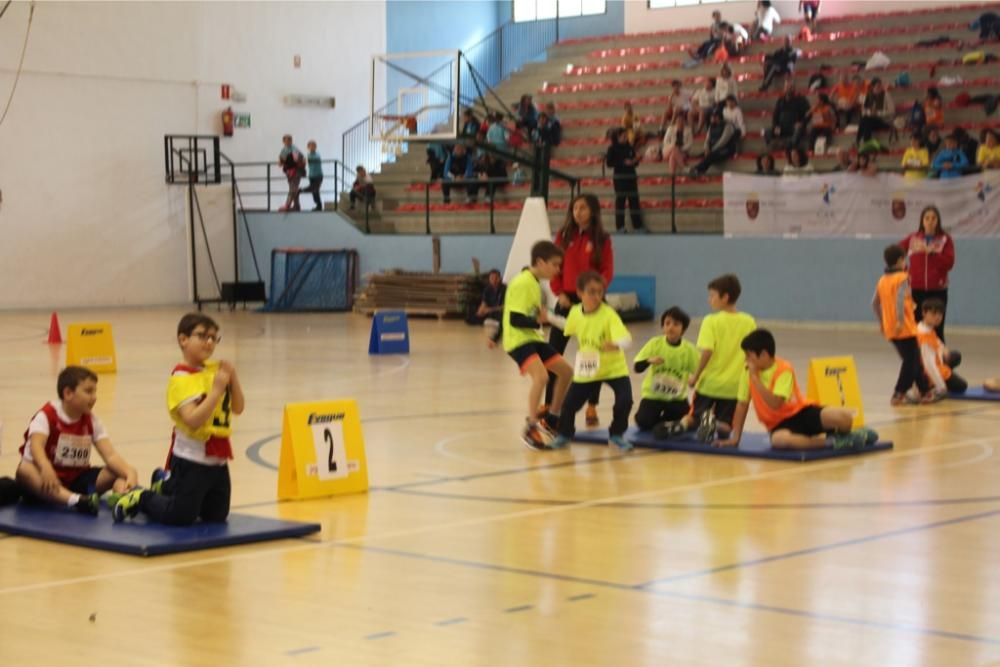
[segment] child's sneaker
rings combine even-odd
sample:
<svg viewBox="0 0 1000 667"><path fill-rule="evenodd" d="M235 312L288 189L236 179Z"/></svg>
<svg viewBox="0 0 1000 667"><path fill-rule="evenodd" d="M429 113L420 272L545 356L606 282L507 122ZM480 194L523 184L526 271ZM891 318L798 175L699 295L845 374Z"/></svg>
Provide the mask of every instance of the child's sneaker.
<svg viewBox="0 0 1000 667"><path fill-rule="evenodd" d="M141 496L144 490L137 488L122 496L112 509L113 520L117 523L121 522L128 518L134 517L138 513Z"/></svg>
<svg viewBox="0 0 1000 667"><path fill-rule="evenodd" d="M164 483L169 477L169 472L161 468L155 468L151 476L150 491L158 494L162 494L162 487Z"/></svg>
<svg viewBox="0 0 1000 667"><path fill-rule="evenodd" d="M537 424L530 423L526 425L521 437L525 445L530 449L541 451L548 449L548 438L542 428Z"/></svg>
<svg viewBox="0 0 1000 667"><path fill-rule="evenodd" d="M117 503L125 494L118 493L112 490L107 492L103 497L103 501L109 509L113 508Z"/></svg>
<svg viewBox="0 0 1000 667"><path fill-rule="evenodd" d="M714 441L716 437L717 427L717 421L713 411L709 410L702 414L697 431L697 436L698 440L704 443L710 443Z"/></svg>
<svg viewBox="0 0 1000 667"><path fill-rule="evenodd" d="M917 403L919 399L916 399L906 394L898 393L894 393L890 400L890 406L898 406L913 405Z"/></svg>
<svg viewBox="0 0 1000 667"><path fill-rule="evenodd" d="M653 436L659 439L669 439L683 434L686 430L683 423L679 421L663 422L655 425L653 429Z"/></svg>
<svg viewBox="0 0 1000 667"><path fill-rule="evenodd" d="M930 390L920 398L920 404L930 404L942 401L947 396L946 392L942 392L935 390Z"/></svg>
<svg viewBox="0 0 1000 667"><path fill-rule="evenodd" d="M860 427L853 432L858 433L862 442L864 447L872 447L879 441L879 435L875 430L865 427Z"/></svg>
<svg viewBox="0 0 1000 667"><path fill-rule="evenodd" d="M609 446L617 447L620 451L625 452L631 451L634 447L633 444L624 439L623 435L613 435L609 437Z"/></svg>
<svg viewBox="0 0 1000 667"><path fill-rule="evenodd" d="M571 443L571 439L565 436L561 435L556 435L548 444L548 448L553 450L564 449Z"/></svg>
<svg viewBox="0 0 1000 667"><path fill-rule="evenodd" d="M75 505L73 506L76 511L82 514L93 516L97 516L99 511L100 499L99 495L94 493L87 495L82 495Z"/></svg>
<svg viewBox="0 0 1000 667"><path fill-rule="evenodd" d="M600 423L596 408L596 406L588 404L586 408L585 419L586 426L589 428L594 428L599 427Z"/></svg>

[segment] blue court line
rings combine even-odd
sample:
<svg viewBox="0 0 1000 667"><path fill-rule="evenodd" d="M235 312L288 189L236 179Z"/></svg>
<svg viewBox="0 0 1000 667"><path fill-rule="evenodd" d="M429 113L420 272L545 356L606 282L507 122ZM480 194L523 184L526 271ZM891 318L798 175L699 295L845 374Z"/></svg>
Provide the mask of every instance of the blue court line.
<svg viewBox="0 0 1000 667"><path fill-rule="evenodd" d="M829 614L752 602L747 602L710 596L655 589L620 583L528 569L503 566L487 563L358 544L344 544L336 546L341 547L469 568L515 574L543 579L587 584L592 586L671 599L680 599L747 610L760 611L801 618L925 636L930 636L991 645L1000 645L1000 639L970 634L953 632L909 624L875 621L834 614Z"/></svg>
<svg viewBox="0 0 1000 667"><path fill-rule="evenodd" d="M467 621L468 619L464 617L457 617L455 618L447 619L440 621L434 623L434 625L441 627L449 626L463 623Z"/></svg>
<svg viewBox="0 0 1000 667"><path fill-rule="evenodd" d="M319 651L321 647L317 646L310 646L297 649L290 650L285 652L286 655L293 656L299 655L307 653Z"/></svg>
<svg viewBox="0 0 1000 667"><path fill-rule="evenodd" d="M397 633L393 631L386 631L384 632L376 633L366 636L365 639L370 640L376 640L391 637L396 635Z"/></svg>
<svg viewBox="0 0 1000 667"><path fill-rule="evenodd" d="M1000 515L1000 509L987 511L909 527L842 541L765 557L652 580L636 585L637 588L645 588L666 583L672 583L720 573L799 557L872 542L977 520Z"/></svg>

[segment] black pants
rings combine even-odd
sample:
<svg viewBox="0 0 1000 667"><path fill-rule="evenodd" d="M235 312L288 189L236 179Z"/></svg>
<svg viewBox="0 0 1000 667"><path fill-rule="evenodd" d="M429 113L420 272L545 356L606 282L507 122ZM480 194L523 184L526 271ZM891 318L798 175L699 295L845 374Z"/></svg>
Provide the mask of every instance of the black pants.
<svg viewBox="0 0 1000 667"><path fill-rule="evenodd" d="M634 178L619 182L616 177L615 200L615 219L616 229L620 231L625 229L625 215L626 201L631 212L632 227L637 230L642 228L641 207L638 190L638 182Z"/></svg>
<svg viewBox="0 0 1000 667"><path fill-rule="evenodd" d="M732 158L735 153L735 149L732 141L729 145L721 149L711 151L694 167L694 171L699 174L703 174L712 166L726 161Z"/></svg>
<svg viewBox="0 0 1000 667"><path fill-rule="evenodd" d="M444 202L447 203L450 201L450 192L453 187L459 188L464 187L470 200L474 202L477 198L479 189L478 181L472 180L447 179L442 181L442 190Z"/></svg>
<svg viewBox="0 0 1000 667"><path fill-rule="evenodd" d="M2 477L0 480L0 507L7 505L16 503L22 496L22 491L20 487L14 479L7 477Z"/></svg>
<svg viewBox="0 0 1000 667"><path fill-rule="evenodd" d="M699 60L704 60L713 54L717 49L721 42L717 39L712 38L702 43L697 50L696 55Z"/></svg>
<svg viewBox="0 0 1000 667"><path fill-rule="evenodd" d="M634 418L636 424L640 430L650 430L656 425L663 422L670 422L679 420L690 411L690 404L685 400L666 401L643 398L640 402Z"/></svg>
<svg viewBox="0 0 1000 667"><path fill-rule="evenodd" d="M553 326L550 330L549 343L560 355L564 354L569 340L559 328ZM545 392L545 405L551 405L554 388L557 379L554 373L549 373L549 380ZM591 405L595 406L599 405L600 383L593 383L592 393L588 398L587 402ZM558 302L553 309L554 314L564 317L568 314L569 308L563 308ZM576 293L565 292L573 305L579 303L580 299Z"/></svg>
<svg viewBox="0 0 1000 667"><path fill-rule="evenodd" d="M905 394L915 382L922 396L929 390L929 383L924 373L918 344L916 338L895 339L891 341L896 349L902 361L894 392L898 394Z"/></svg>
<svg viewBox="0 0 1000 667"><path fill-rule="evenodd" d="M832 142L833 134L833 129L829 128L820 128L814 127L809 130L808 141L808 149L813 150L817 140L820 136L825 137L827 149L828 151Z"/></svg>
<svg viewBox="0 0 1000 667"><path fill-rule="evenodd" d="M768 89L775 78L778 76L790 75L791 73L787 66L772 64L767 64L765 67L765 74L764 79L760 88L763 91Z"/></svg>
<svg viewBox="0 0 1000 667"><path fill-rule="evenodd" d="M628 420L633 403L631 383L628 377L614 379L584 383L573 382L570 386L560 416L558 429L560 434L571 439L575 432L575 416L594 391L593 385L599 388L602 383L610 385L615 395L613 411L613 417L608 433L613 436L624 434L628 426Z"/></svg>
<svg viewBox="0 0 1000 667"><path fill-rule="evenodd" d="M199 518L206 522L224 522L229 514L231 487L228 465L213 466L200 464L173 456L171 460L170 477L164 482L161 494L146 491L141 495L140 509L153 520L168 525L191 525Z"/></svg>
<svg viewBox="0 0 1000 667"><path fill-rule="evenodd" d="M965 379L953 372L945 381L947 390L952 393L965 393L968 388L968 383ZM953 370L960 365L962 357L960 352L951 349L945 360L946 365Z"/></svg>
<svg viewBox="0 0 1000 667"><path fill-rule="evenodd" d="M309 178L309 185L306 191L311 193L313 198L316 209L322 209L322 202L320 196L320 188L324 178L321 176L317 178Z"/></svg>
<svg viewBox="0 0 1000 667"><path fill-rule="evenodd" d="M942 320L939 326L935 328L938 338L945 343L944 330L948 297L948 290L917 290L913 289L912 295L915 305L915 317L918 322L922 319L922 306L925 301L929 299L939 299L945 304L945 313L943 313Z"/></svg>
<svg viewBox="0 0 1000 667"><path fill-rule="evenodd" d="M796 148L800 146L804 137L805 128L803 124L797 124L790 127L782 127L780 134L774 134L774 127L765 130L765 140L770 150L778 148Z"/></svg>
<svg viewBox="0 0 1000 667"><path fill-rule="evenodd" d="M871 139L873 135L876 131L887 130L891 130L892 126L880 117L876 116L866 116L861 118L857 135L857 144L863 143Z"/></svg>
<svg viewBox="0 0 1000 667"><path fill-rule="evenodd" d="M860 119L860 109L857 105L846 110L837 108L836 112L838 121L838 129L842 129L854 123L858 123Z"/></svg>

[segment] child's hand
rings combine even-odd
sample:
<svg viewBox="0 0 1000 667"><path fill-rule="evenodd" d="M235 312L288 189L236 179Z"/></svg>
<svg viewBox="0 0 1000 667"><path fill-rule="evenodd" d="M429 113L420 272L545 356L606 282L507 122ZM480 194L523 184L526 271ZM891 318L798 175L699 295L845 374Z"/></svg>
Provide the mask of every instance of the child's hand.
<svg viewBox="0 0 1000 667"><path fill-rule="evenodd" d="M55 494L61 486L61 483L54 470L49 469L41 471L42 490L47 494Z"/></svg>
<svg viewBox="0 0 1000 667"><path fill-rule="evenodd" d="M739 443L739 438L730 437L722 440L716 439L712 444L713 447L726 448L738 447Z"/></svg>
<svg viewBox="0 0 1000 667"><path fill-rule="evenodd" d="M662 357L653 357L648 360L649 364L654 366L659 365L663 365L664 361Z"/></svg>
<svg viewBox="0 0 1000 667"><path fill-rule="evenodd" d="M547 310L543 307L539 312L537 317L539 324L546 324L549 322L548 317Z"/></svg>
<svg viewBox="0 0 1000 667"><path fill-rule="evenodd" d="M227 368L227 367L220 364L220 366L215 376L213 384L213 389L216 389L221 392L225 391L229 384L231 379L231 372ZM231 368L230 364L229 368Z"/></svg>

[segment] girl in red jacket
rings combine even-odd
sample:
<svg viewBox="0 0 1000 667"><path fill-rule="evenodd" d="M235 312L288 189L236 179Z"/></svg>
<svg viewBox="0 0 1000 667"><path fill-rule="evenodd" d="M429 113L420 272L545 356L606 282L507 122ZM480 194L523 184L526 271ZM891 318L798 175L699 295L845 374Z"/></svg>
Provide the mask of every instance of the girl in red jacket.
<svg viewBox="0 0 1000 667"><path fill-rule="evenodd" d="M955 253L953 240L942 228L940 213L936 206L928 206L922 210L918 230L904 239L899 243L908 254L909 277L917 319L921 319L922 305L927 299L936 298L947 304L948 288L948 272L954 267ZM944 342L944 317L936 329L938 337Z"/></svg>
<svg viewBox="0 0 1000 667"><path fill-rule="evenodd" d="M551 289L558 299L554 311L556 315L566 316L573 305L581 302L576 289L578 275L586 271L596 271L602 275L606 285L610 285L613 277L613 252L611 239L602 226L600 215L600 202L594 194L580 194L572 200L565 223L556 235L554 241L564 252L562 270L550 282ZM599 396L600 383L592 383L596 386L587 403L586 422L588 427L595 427L599 424L596 409ZM561 355L565 350L568 340L560 329L552 327L549 342ZM550 403L555 377L551 374L545 397L546 404Z"/></svg>

